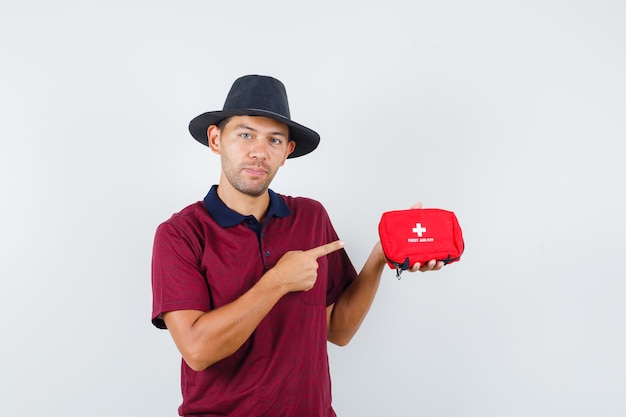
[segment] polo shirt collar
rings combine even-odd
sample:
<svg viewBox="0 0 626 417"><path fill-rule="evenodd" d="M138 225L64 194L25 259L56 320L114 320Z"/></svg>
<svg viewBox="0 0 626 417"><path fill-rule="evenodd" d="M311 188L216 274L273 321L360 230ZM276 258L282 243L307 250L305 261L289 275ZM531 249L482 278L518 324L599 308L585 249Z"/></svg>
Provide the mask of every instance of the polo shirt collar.
<svg viewBox="0 0 626 417"><path fill-rule="evenodd" d="M213 185L203 201L206 208L209 213L217 222L222 227L230 227L235 226L249 219L250 216L245 216L236 212L228 207L224 203L219 197L217 193L217 185ZM268 189L270 200L268 211L266 218L266 223L272 216L281 217L286 217L291 215L291 211L280 197L270 189Z"/></svg>

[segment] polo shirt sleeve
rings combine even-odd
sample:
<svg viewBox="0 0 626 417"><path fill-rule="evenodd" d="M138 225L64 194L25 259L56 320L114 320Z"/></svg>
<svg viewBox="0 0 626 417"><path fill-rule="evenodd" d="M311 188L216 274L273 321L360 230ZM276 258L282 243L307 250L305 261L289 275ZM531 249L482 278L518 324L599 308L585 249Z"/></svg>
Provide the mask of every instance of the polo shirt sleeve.
<svg viewBox="0 0 626 417"><path fill-rule="evenodd" d="M357 273L344 248L330 255L329 256L329 279L326 300L326 305L329 306L335 303L343 292L357 277Z"/></svg>
<svg viewBox="0 0 626 417"><path fill-rule="evenodd" d="M326 300L326 305L329 306L335 303L343 292L357 277L357 273L345 249L341 249L328 255L328 282ZM326 242L332 242L338 240L339 238L333 226L327 213L324 208L324 214L326 226Z"/></svg>
<svg viewBox="0 0 626 417"><path fill-rule="evenodd" d="M158 227L155 236L152 260L152 283L153 299L152 322L157 328L165 329L166 325L162 318L162 314L169 311L184 310L210 311L210 305L209 290L205 278L200 268L201 246L192 234L184 233L174 225L166 222Z"/></svg>

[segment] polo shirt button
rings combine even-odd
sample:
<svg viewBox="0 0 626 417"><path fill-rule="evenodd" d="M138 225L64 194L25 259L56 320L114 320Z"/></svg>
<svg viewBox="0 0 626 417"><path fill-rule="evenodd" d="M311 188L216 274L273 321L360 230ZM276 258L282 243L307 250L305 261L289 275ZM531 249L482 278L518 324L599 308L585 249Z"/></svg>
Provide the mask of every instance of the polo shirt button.
<svg viewBox="0 0 626 417"><path fill-rule="evenodd" d="M266 257L269 257L271 255L270 251L266 251Z"/></svg>

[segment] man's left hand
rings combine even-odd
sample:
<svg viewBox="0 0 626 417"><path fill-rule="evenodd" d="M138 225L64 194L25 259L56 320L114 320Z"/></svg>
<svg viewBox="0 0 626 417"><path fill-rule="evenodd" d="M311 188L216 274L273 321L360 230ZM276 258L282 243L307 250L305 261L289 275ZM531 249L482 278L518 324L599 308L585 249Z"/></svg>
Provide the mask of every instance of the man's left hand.
<svg viewBox="0 0 626 417"><path fill-rule="evenodd" d="M444 265L444 261L437 261L433 259L433 260L429 261L423 265L419 263L414 264L411 268L407 269L411 272L422 271L420 272L435 271L442 269Z"/></svg>

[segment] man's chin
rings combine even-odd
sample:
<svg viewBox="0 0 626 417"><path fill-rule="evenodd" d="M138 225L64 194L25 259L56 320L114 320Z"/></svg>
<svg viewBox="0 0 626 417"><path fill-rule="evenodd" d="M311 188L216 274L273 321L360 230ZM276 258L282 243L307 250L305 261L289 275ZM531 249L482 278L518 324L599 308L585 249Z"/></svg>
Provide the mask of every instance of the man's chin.
<svg viewBox="0 0 626 417"><path fill-rule="evenodd" d="M258 197L264 195L268 190L271 180L267 182L267 178L263 178L249 179L238 178L237 180L229 181L234 188L241 193L248 196L254 197Z"/></svg>
<svg viewBox="0 0 626 417"><path fill-rule="evenodd" d="M258 197L263 195L267 192L268 188L268 186L264 186L262 187L240 187L239 186L238 191L246 195L253 197Z"/></svg>
<svg viewBox="0 0 626 417"><path fill-rule="evenodd" d="M263 195L267 192L267 189L266 189L262 191L256 191L252 192L252 191L244 193L247 194L248 196L255 197L259 197Z"/></svg>

